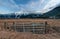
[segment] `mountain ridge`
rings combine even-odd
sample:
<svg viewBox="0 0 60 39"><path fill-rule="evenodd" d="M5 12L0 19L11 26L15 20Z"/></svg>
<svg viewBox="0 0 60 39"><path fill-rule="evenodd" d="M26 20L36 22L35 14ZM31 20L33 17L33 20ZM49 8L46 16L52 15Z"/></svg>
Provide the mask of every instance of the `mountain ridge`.
<svg viewBox="0 0 60 39"><path fill-rule="evenodd" d="M14 13L8 14L3 14L5 15L1 14L0 15L0 19L6 19L4 18L9 19L13 18L11 19L19 18L45 18L43 19L48 18L55 18L53 17L58 18L60 18L60 6L58 7L57 7L54 9L46 13L42 14L33 14L33 13L25 15L25 14L20 15L19 13L18 15Z"/></svg>

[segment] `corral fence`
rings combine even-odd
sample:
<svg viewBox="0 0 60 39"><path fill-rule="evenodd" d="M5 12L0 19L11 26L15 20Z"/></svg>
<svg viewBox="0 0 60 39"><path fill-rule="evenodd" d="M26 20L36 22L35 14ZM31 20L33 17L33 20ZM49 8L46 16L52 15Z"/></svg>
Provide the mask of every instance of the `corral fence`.
<svg viewBox="0 0 60 39"><path fill-rule="evenodd" d="M4 22L3 24L4 24L3 28L5 29L3 30L9 31L22 32L31 32L35 34L46 34L49 28L49 26L47 22L41 23L36 23L38 22L34 23L35 22L31 23L26 23L22 22L24 23L19 22L21 23L17 22L13 22L12 25L9 25L8 22Z"/></svg>

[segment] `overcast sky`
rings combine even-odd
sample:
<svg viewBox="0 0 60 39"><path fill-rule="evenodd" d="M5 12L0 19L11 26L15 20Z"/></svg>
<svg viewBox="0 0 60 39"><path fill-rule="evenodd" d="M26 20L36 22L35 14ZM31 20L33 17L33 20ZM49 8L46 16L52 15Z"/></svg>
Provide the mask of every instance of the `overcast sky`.
<svg viewBox="0 0 60 39"><path fill-rule="evenodd" d="M21 14L23 11L26 12L33 12L38 13L36 12L40 13L44 13L49 11L60 5L60 0L0 0L0 14L6 14L18 12Z"/></svg>

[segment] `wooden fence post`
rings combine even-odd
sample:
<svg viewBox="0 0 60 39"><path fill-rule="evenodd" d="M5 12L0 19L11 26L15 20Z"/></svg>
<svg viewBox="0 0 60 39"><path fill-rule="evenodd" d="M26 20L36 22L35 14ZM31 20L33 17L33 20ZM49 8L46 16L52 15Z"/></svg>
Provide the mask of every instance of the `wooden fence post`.
<svg viewBox="0 0 60 39"><path fill-rule="evenodd" d="M47 33L46 28L47 30L47 24L48 24L46 20L45 22L45 35Z"/></svg>
<svg viewBox="0 0 60 39"><path fill-rule="evenodd" d="M14 21L13 23L14 31L16 31L16 25Z"/></svg>
<svg viewBox="0 0 60 39"><path fill-rule="evenodd" d="M3 28L4 26L3 30L6 30L6 25L7 27L6 22L4 22L4 24Z"/></svg>

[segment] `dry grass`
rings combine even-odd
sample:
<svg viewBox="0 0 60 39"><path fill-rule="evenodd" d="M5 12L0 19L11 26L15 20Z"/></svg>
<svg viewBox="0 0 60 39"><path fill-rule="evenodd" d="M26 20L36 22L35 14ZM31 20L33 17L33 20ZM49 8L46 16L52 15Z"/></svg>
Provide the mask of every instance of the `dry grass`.
<svg viewBox="0 0 60 39"><path fill-rule="evenodd" d="M43 19L9 19L1 20L0 18L0 39L60 39L60 33L57 33L57 32L52 29L50 30L53 30L51 33L45 34L35 34L28 32L16 32L10 31L6 31L3 29L4 23L5 22L6 22L10 25L7 26L11 25L10 26L14 23L12 22L23 23L29 23L33 22L36 23L34 22L40 23L38 22L44 23L46 21L48 22L49 26L53 27L54 26L60 27L60 19L56 20L50 19L44 19L46 20ZM54 32L54 33L53 34L53 32Z"/></svg>
<svg viewBox="0 0 60 39"><path fill-rule="evenodd" d="M23 33L14 32L4 31L0 31L0 39L2 38L2 39L6 38L4 39L60 39L60 35L57 33L45 34L35 34L29 33L25 33L21 32Z"/></svg>
<svg viewBox="0 0 60 39"><path fill-rule="evenodd" d="M22 23L28 23L35 22L40 23L38 22L43 23L46 21L47 21L50 26L60 26L60 19L3 19L1 20L0 18L0 23L2 26L4 22L8 22L11 26L13 22Z"/></svg>

